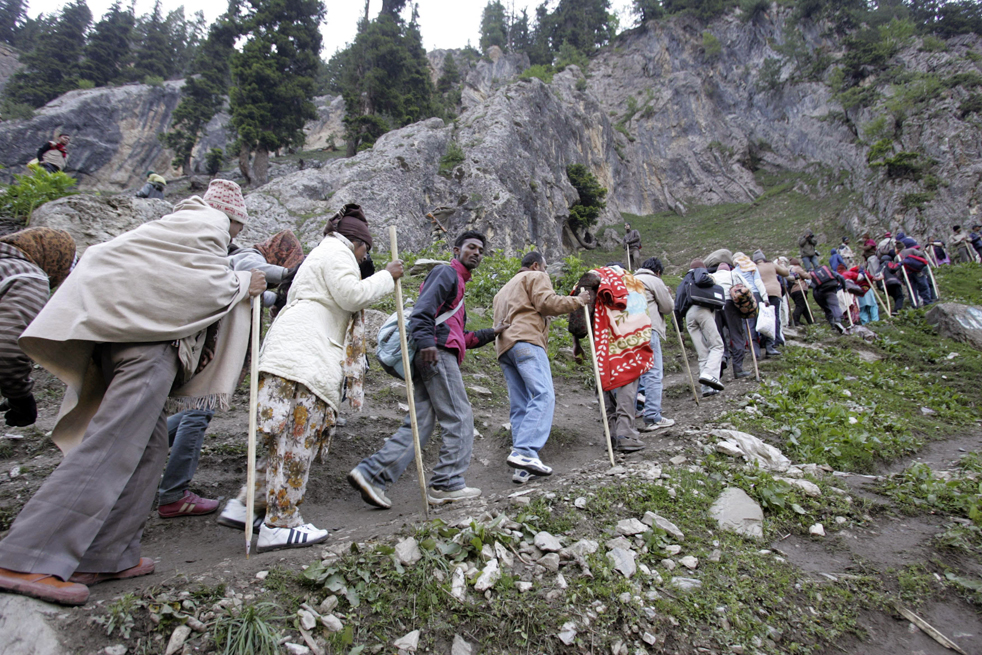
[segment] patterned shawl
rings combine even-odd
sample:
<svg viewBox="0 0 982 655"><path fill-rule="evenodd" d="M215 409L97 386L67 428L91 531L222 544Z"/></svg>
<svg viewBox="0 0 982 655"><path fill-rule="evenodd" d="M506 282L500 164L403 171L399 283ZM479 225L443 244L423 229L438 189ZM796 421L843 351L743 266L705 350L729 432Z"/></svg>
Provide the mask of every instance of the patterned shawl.
<svg viewBox="0 0 982 655"><path fill-rule="evenodd" d="M367 346L365 336L365 327L364 310L360 310L353 313L345 336L344 350L346 355L342 363L342 370L344 377L344 394L351 407L357 411L361 411L364 399L364 381L367 368Z"/></svg>
<svg viewBox="0 0 982 655"><path fill-rule="evenodd" d="M0 242L6 243L19 249L33 263L43 270L49 278L49 288L54 289L62 283L72 269L76 251L75 242L68 232L44 227L36 227L19 231L0 238Z"/></svg>
<svg viewBox="0 0 982 655"><path fill-rule="evenodd" d="M302 246L299 240L291 230L284 230L274 235L265 241L254 246L268 263L286 268L292 268L300 264L304 259L304 254Z"/></svg>
<svg viewBox="0 0 982 655"><path fill-rule="evenodd" d="M603 391L609 391L619 388L635 380L653 365L653 353L650 343L652 329L644 293L644 285L631 274L618 267L603 267L594 270L600 277L594 321L594 340Z"/></svg>

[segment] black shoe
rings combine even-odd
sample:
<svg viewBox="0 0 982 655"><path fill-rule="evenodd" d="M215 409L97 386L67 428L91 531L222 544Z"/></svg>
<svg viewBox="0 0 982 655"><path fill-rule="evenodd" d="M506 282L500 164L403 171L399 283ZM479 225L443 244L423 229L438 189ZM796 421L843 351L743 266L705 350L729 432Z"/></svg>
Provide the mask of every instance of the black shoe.
<svg viewBox="0 0 982 655"><path fill-rule="evenodd" d="M699 380L698 380L700 384L710 387L715 390L720 391L724 389L724 385L723 385L718 378L707 376L700 376Z"/></svg>
<svg viewBox="0 0 982 655"><path fill-rule="evenodd" d="M734 380L736 380L748 377L752 374L748 371L740 370L734 370Z"/></svg>
<svg viewBox="0 0 982 655"><path fill-rule="evenodd" d="M720 394L720 391L715 389L708 389L702 392L702 397L708 397Z"/></svg>
<svg viewBox="0 0 982 655"><path fill-rule="evenodd" d="M776 348L772 346L768 346L765 351L767 356L780 356L781 354Z"/></svg>
<svg viewBox="0 0 982 655"><path fill-rule="evenodd" d="M840 322L832 322L832 327L838 331L840 335L845 334L845 329Z"/></svg>
<svg viewBox="0 0 982 655"><path fill-rule="evenodd" d="M615 443L613 445L613 449L617 452L626 453L635 452L643 449L646 447L644 443L637 439L630 437L616 437Z"/></svg>

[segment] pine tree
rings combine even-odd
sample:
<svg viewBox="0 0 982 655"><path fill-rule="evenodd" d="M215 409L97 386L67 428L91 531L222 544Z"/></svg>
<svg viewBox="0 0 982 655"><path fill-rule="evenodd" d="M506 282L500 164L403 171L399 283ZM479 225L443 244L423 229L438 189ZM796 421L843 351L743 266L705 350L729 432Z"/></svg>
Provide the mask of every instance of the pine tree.
<svg viewBox="0 0 982 655"><path fill-rule="evenodd" d="M283 147L304 145L304 122L317 116L312 100L322 41L319 29L326 12L322 0L244 0L245 15L240 24L243 33L249 36L241 51L233 55L231 65L233 84L230 96L231 122L238 136L240 167L246 162L244 173L249 181L248 152L255 151L254 176L257 183L263 184L267 181L269 152Z"/></svg>
<svg viewBox="0 0 982 655"><path fill-rule="evenodd" d="M46 24L36 39L36 49L20 58L25 68L14 75L4 90L4 95L12 102L28 104L34 107L39 107L67 91L77 88L79 77L79 65L85 42L85 33L92 19L91 13L84 0L77 0L63 8L56 20Z"/></svg>
<svg viewBox="0 0 982 655"><path fill-rule="evenodd" d="M213 23L206 38L198 50L190 70L192 74L186 78L182 93L182 99L172 116L170 131L160 136L163 143L176 153L172 165L181 168L185 176L191 173L191 155L202 131L207 124L222 107L229 88L230 76L229 62L234 51L234 45L239 30L227 13Z"/></svg>
<svg viewBox="0 0 982 655"><path fill-rule="evenodd" d="M28 3L24 0L0 0L0 41L16 47L18 34L23 27L27 17L26 12Z"/></svg>
<svg viewBox="0 0 982 655"><path fill-rule="evenodd" d="M433 100L434 91L427 59L416 22L406 23L397 13L394 0L388 11L384 9L375 20L367 23L349 48L332 58L332 64L338 72L338 84L346 104L347 154L352 157L358 150L371 146L377 138L389 130L435 115L437 108Z"/></svg>
<svg viewBox="0 0 982 655"><path fill-rule="evenodd" d="M118 0L110 8L100 21L93 28L85 48L85 56L80 66L80 75L82 79L90 80L97 86L102 86L121 79L123 71L130 61L130 37L136 21L131 10L121 10Z"/></svg>
<svg viewBox="0 0 982 655"><path fill-rule="evenodd" d="M532 43L527 9L523 8L519 17L514 17L509 29L510 33L510 45L511 49L517 52L527 52Z"/></svg>
<svg viewBox="0 0 982 655"><path fill-rule="evenodd" d="M493 44L504 50L508 44L508 24L504 5L498 0L493 0L484 7L482 15L480 30L481 35L479 44L482 52L486 52Z"/></svg>
<svg viewBox="0 0 982 655"><path fill-rule="evenodd" d="M560 0L551 18L552 29L551 42L553 52L557 52L562 44L567 42L582 53L589 53L606 44L616 33L616 16L610 13L610 0Z"/></svg>
<svg viewBox="0 0 982 655"><path fill-rule="evenodd" d="M136 31L139 35L140 41L131 78L140 81L150 78L169 79L174 71L174 63L175 53L172 48L171 36L167 23L164 19L161 8L161 0L157 0L151 13L141 17L137 24Z"/></svg>

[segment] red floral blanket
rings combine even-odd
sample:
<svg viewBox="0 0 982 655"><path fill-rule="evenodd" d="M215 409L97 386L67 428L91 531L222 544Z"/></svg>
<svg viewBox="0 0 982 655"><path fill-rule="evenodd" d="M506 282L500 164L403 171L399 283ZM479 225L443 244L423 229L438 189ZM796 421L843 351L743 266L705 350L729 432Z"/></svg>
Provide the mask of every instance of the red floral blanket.
<svg viewBox="0 0 982 655"><path fill-rule="evenodd" d="M643 284L631 274L617 267L603 267L594 270L601 278L593 321L594 343L599 365L602 389L608 391L619 388L635 380L653 365L653 352L650 345L651 333L651 322L647 310Z"/></svg>

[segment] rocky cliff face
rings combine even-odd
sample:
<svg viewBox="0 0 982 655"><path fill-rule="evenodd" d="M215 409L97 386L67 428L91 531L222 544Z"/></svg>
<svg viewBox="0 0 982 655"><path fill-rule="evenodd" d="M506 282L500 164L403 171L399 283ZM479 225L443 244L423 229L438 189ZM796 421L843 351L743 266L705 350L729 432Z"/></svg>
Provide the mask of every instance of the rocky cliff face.
<svg viewBox="0 0 982 655"><path fill-rule="evenodd" d="M145 171L151 169L167 176L177 174L169 168L172 157L157 138L157 134L165 129L180 99L181 80L156 86L137 84L119 87L71 91L37 110L31 120L8 121L0 124L0 161L5 167L3 173L9 181L10 173L24 171L23 165L34 158L38 148L61 130L73 135L69 149L68 172L79 179L80 187L117 190L135 186L143 181Z"/></svg>
<svg viewBox="0 0 982 655"><path fill-rule="evenodd" d="M156 220L171 211L172 205L164 200L135 198L126 196L102 197L85 194L80 194L59 199L45 204L33 212L31 225L35 227L48 227L67 231L74 238L79 256L89 246L107 241L152 220Z"/></svg>

